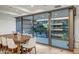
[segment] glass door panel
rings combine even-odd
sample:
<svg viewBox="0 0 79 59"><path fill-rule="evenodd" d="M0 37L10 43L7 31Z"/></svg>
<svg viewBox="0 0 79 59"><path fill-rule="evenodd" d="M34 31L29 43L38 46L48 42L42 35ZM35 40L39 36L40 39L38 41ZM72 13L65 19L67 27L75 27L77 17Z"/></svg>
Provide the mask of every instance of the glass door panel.
<svg viewBox="0 0 79 59"><path fill-rule="evenodd" d="M16 32L18 32L22 33L21 28L21 17L17 17L16 20Z"/></svg>
<svg viewBox="0 0 79 59"><path fill-rule="evenodd" d="M68 33L69 27L68 22L69 16L68 9L64 9L62 10L57 11L53 12L52 12L51 25L51 36L52 46L61 47L59 48L64 48L68 49L70 47L68 46L69 42L68 39L69 35L69 31Z"/></svg>
<svg viewBox="0 0 79 59"><path fill-rule="evenodd" d="M37 38L37 42L45 44L48 44L48 13L43 13L45 14L39 14L34 16L34 30L33 30L34 32L34 36L38 37Z"/></svg>
<svg viewBox="0 0 79 59"><path fill-rule="evenodd" d="M33 34L33 21L32 23L33 19L33 16L27 16L23 17L23 34Z"/></svg>

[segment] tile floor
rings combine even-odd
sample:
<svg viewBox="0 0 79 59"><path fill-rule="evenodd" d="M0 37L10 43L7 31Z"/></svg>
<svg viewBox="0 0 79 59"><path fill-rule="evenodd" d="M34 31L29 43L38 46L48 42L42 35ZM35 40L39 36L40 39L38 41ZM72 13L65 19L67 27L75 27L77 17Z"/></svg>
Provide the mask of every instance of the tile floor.
<svg viewBox="0 0 79 59"><path fill-rule="evenodd" d="M73 52L66 50L53 47L48 47L50 46L40 44L36 44L37 55L38 54L75 54L73 53L78 54L79 54L79 49L75 49L75 51ZM1 52L0 50L0 54L5 54L5 52ZM34 50L32 52L34 55ZM11 54L11 53L10 52L10 54Z"/></svg>
<svg viewBox="0 0 79 59"><path fill-rule="evenodd" d="M47 45L37 44L36 46L37 50L37 54L71 54L74 53L66 50L53 47L45 46Z"/></svg>

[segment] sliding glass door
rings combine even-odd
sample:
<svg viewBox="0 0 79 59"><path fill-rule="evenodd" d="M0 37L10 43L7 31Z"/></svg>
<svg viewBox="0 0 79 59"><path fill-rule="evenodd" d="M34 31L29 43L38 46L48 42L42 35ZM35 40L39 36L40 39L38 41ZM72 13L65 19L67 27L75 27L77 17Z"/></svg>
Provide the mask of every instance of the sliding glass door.
<svg viewBox="0 0 79 59"><path fill-rule="evenodd" d="M69 45L69 22L68 24L69 17L69 13L68 9L62 9L64 10L60 10L52 12L51 23L51 36L52 46L61 47L59 48L64 48L68 49L69 48L68 43Z"/></svg>
<svg viewBox="0 0 79 59"><path fill-rule="evenodd" d="M26 16L22 18L23 22L22 20L23 28L22 26L23 30L23 34L33 34L33 21L32 23L33 19L33 16Z"/></svg>
<svg viewBox="0 0 79 59"><path fill-rule="evenodd" d="M40 14L34 15L34 22L33 20L34 24L34 29L33 27L34 36L38 37L37 38L37 42L39 43L48 44L48 13L43 13L45 14Z"/></svg>

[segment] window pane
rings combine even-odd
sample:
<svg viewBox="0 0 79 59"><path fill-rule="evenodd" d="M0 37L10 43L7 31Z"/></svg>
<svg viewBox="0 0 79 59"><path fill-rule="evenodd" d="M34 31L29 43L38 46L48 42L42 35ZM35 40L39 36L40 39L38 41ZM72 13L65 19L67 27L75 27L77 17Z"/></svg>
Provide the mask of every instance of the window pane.
<svg viewBox="0 0 79 59"><path fill-rule="evenodd" d="M68 23L68 18L69 14L68 16L69 12L68 14L68 9L62 9L64 10L60 10L53 12L52 12L51 25L51 33L52 45L55 46L63 48L68 48L68 39L69 35L67 34L69 34L68 29L69 28Z"/></svg>
<svg viewBox="0 0 79 59"><path fill-rule="evenodd" d="M69 13L68 14L68 9L62 9L64 10L60 10L52 12L52 17L54 18L63 17L67 17Z"/></svg>
<svg viewBox="0 0 79 59"><path fill-rule="evenodd" d="M20 32L21 34L21 19L22 18L18 17L16 19L16 32Z"/></svg>
<svg viewBox="0 0 79 59"><path fill-rule="evenodd" d="M23 17L23 34L30 33L28 34L32 34L33 26L33 21L32 23L33 19L33 16L25 16L27 17Z"/></svg>
<svg viewBox="0 0 79 59"><path fill-rule="evenodd" d="M39 14L34 16L34 27L33 32L34 30L34 37L35 35L38 39L37 40L37 42L41 43L48 44L48 13L43 13L45 14Z"/></svg>

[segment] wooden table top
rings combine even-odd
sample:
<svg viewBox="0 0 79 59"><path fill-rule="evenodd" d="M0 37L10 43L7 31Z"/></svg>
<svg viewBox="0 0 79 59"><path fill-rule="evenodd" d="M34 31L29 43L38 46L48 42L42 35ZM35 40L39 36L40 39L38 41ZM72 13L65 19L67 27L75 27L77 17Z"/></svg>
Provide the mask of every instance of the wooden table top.
<svg viewBox="0 0 79 59"><path fill-rule="evenodd" d="M26 35L21 35L21 38L18 40L17 34L2 34L4 35L0 35L0 38L2 36L3 37L10 38L14 40L15 42L20 43L25 43L27 40L28 42L31 37Z"/></svg>
<svg viewBox="0 0 79 59"><path fill-rule="evenodd" d="M30 37L22 35L21 36L21 37L18 41L18 38L14 38L14 41L18 43L24 43L28 41L29 41Z"/></svg>

